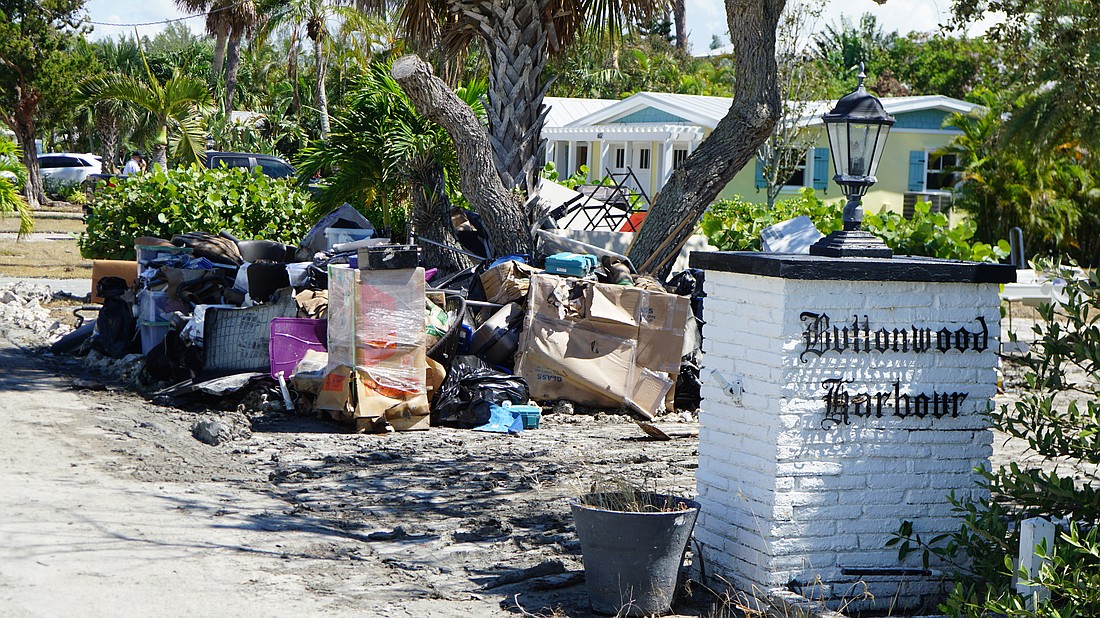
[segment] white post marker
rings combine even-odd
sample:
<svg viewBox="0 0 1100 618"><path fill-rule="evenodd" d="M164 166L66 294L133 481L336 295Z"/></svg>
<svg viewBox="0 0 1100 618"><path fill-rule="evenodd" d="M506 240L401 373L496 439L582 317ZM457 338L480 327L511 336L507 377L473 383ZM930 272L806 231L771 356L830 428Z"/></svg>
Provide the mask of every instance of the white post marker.
<svg viewBox="0 0 1100 618"><path fill-rule="evenodd" d="M1021 569L1027 573L1028 580L1035 581L1043 564L1049 562L1049 558L1040 557L1036 550L1042 544L1046 549L1046 554L1050 555L1053 551L1055 525L1049 520L1042 518L1031 518L1021 522L1021 528L1019 552L1019 562ZM1020 595L1031 595L1027 602L1029 610L1035 610L1038 601L1047 601L1050 597L1050 590L1040 585L1017 580L1016 589Z"/></svg>

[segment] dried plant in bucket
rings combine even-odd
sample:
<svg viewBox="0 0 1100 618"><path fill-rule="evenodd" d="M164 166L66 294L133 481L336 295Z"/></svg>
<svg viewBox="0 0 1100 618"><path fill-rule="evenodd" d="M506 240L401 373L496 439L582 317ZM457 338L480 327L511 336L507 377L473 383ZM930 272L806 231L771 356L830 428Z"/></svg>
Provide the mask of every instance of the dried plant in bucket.
<svg viewBox="0 0 1100 618"><path fill-rule="evenodd" d="M612 477L593 482L589 487L587 493L577 498L578 504L589 507L609 511L635 513L679 512L692 508L681 498L660 494L655 491L648 490L623 478Z"/></svg>

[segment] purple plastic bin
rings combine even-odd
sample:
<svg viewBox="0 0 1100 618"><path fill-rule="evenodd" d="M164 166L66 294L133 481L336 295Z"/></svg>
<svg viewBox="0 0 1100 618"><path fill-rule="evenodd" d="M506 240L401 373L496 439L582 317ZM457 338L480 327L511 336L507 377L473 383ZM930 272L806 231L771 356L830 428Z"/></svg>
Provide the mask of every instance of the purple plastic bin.
<svg viewBox="0 0 1100 618"><path fill-rule="evenodd" d="M327 352L327 320L300 318L274 318L270 325L270 360L272 377L277 379L277 374L282 371L285 378L289 379L294 369L309 350Z"/></svg>

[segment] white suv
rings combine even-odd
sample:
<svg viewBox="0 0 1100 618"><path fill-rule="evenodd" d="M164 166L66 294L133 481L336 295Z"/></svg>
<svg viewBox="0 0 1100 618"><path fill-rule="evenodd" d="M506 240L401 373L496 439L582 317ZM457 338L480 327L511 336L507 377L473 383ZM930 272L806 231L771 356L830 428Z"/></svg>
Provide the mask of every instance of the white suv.
<svg viewBox="0 0 1100 618"><path fill-rule="evenodd" d="M45 153L39 155L38 159L41 175L44 180L49 179L54 182L68 184L80 184L91 174L101 174L102 166L100 157L92 154L82 153Z"/></svg>

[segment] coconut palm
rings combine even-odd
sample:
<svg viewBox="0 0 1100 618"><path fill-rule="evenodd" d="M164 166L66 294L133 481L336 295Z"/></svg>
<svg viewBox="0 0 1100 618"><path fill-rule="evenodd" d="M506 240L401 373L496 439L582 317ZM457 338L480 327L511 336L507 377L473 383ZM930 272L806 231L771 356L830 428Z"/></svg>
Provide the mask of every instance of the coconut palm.
<svg viewBox="0 0 1100 618"><path fill-rule="evenodd" d="M20 220L19 235L22 236L33 231L34 225L30 209L22 193L28 177L27 168L20 162L20 149L14 142L5 136L0 136L0 216L5 216L10 213L18 214Z"/></svg>
<svg viewBox="0 0 1100 618"><path fill-rule="evenodd" d="M201 163L205 156L205 132L202 119L203 113L212 106L212 99L204 81L174 69L168 80L162 83L154 76L143 53L144 79L139 75L110 74L90 78L81 83L79 90L81 99L89 102L112 101L129 103L149 113L154 131L151 161L167 170L167 153L170 145L173 157L188 163Z"/></svg>
<svg viewBox="0 0 1100 618"><path fill-rule="evenodd" d="M225 95L223 107L227 116L233 109L240 59L240 50L244 37L252 34L256 27L258 20L256 3L251 0L175 0L176 5L182 10L198 13L206 13L206 28L209 35L215 36L215 45L212 70L214 84L219 83L224 65L226 77Z"/></svg>
<svg viewBox="0 0 1100 618"><path fill-rule="evenodd" d="M337 22L356 22L364 19L364 14L349 6L342 6L326 0L262 0L258 10L265 18L258 31L257 40L264 41L277 30L283 29L289 31L291 40L291 53L288 59L288 73L293 66L292 81L296 82L297 71L298 49L295 43L300 39L303 32L313 42L315 87L314 104L318 112L321 137L326 140L332 130L328 107L328 98L325 81L328 67L327 56L331 52L330 45L331 35L330 26Z"/></svg>
<svg viewBox="0 0 1100 618"><path fill-rule="evenodd" d="M459 3L440 0L421 0L404 4L400 18L401 28L411 40L427 49L442 43L451 53L466 49L473 38L481 39L490 65L487 113L494 162L505 187L531 192L535 189L540 168L541 132L547 111L542 102L548 86L543 77L549 55L563 52L580 35L594 29L616 37L629 26L667 11L667 0L465 0Z"/></svg>

